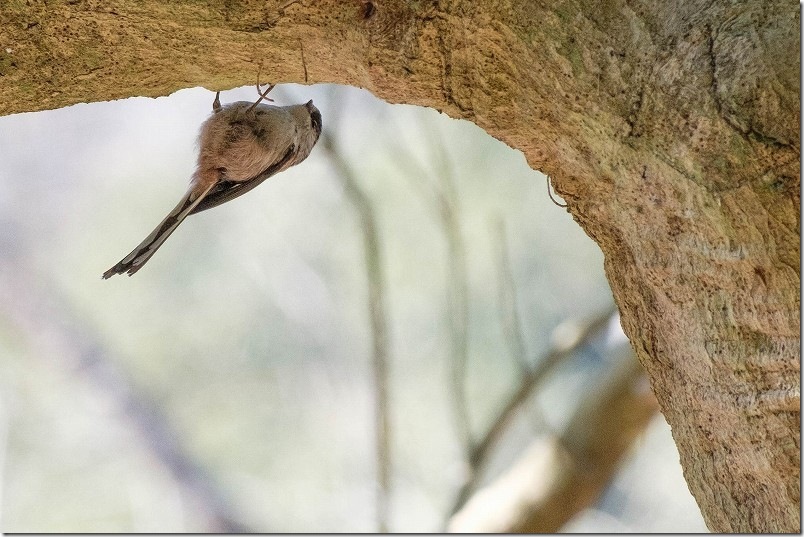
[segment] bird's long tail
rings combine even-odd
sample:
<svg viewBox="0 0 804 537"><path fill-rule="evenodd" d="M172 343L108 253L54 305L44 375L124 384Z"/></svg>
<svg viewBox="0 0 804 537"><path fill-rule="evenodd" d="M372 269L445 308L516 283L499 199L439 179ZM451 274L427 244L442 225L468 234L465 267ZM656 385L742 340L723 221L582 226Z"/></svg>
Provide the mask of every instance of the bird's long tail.
<svg viewBox="0 0 804 537"><path fill-rule="evenodd" d="M153 255L178 226L205 197L215 184L211 185L195 197L194 189L190 189L180 202L154 230L132 252L102 275L103 279L107 279L114 275L125 273L132 275L138 271Z"/></svg>

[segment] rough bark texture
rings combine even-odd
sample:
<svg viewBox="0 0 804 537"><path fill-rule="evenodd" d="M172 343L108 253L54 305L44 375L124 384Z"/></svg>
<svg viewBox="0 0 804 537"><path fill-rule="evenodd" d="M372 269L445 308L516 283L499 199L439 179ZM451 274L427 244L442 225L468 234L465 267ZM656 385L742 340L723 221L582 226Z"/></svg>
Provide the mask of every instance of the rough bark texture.
<svg viewBox="0 0 804 537"><path fill-rule="evenodd" d="M576 219L604 251L606 271L622 315L623 325L648 373L679 448L687 480L712 531L799 531L800 299L799 6L786 0L738 3L708 0L506 1L301 0L160 2L72 0L41 2L6 1L0 14L0 115L138 95L155 96L198 84L215 90L252 83L261 60L275 82L334 82L367 88L384 100L430 106L473 122L525 154L532 167L548 173Z"/></svg>

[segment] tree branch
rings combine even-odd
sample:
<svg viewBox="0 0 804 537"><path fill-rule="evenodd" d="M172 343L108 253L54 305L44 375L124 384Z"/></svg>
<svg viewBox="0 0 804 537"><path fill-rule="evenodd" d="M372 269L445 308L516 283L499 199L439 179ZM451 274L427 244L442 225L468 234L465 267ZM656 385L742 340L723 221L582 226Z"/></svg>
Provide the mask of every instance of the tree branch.
<svg viewBox="0 0 804 537"><path fill-rule="evenodd" d="M451 513L456 513L467 502L477 485L478 481L483 474L490 455L521 406L525 403L539 385L556 366L584 345L607 325L617 312L612 309L592 319L577 329L571 339L560 342L538 361L536 367L523 377L518 388L509 399L471 452L470 463L473 470L459 490Z"/></svg>
<svg viewBox="0 0 804 537"><path fill-rule="evenodd" d="M578 407L564 433L558 437L548 436L538 439L508 471L475 494L449 522L449 531L463 533L489 532L494 533L557 533L573 517L596 502L616 472L631 446L658 410L658 404L648 389L644 371L631 350L626 349L594 389L590 390Z"/></svg>
<svg viewBox="0 0 804 537"><path fill-rule="evenodd" d="M388 332L384 294L385 280L377 221L372 203L360 186L354 171L343 156L330 132L334 131L338 120L330 120L331 127L321 135L321 143L336 172L343 182L345 194L352 204L358 216L362 233L364 254L368 288L368 308L371 326L372 348L372 358L371 362L375 395L375 415L377 476L378 486L376 514L378 531L382 533L389 531L391 477L392 477L389 379L388 346Z"/></svg>

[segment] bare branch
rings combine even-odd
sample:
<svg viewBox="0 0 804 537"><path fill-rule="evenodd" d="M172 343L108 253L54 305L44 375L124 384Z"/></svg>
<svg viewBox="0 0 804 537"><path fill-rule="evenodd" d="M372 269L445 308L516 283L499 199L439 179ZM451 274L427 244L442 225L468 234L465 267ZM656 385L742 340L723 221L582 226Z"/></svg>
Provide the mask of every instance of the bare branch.
<svg viewBox="0 0 804 537"><path fill-rule="evenodd" d="M511 271L505 224L502 218L498 218L496 228L496 237L498 270L498 293L501 311L502 328L508 347L522 374L527 375L530 369L527 357L527 352L516 302L516 290Z"/></svg>
<svg viewBox="0 0 804 537"><path fill-rule="evenodd" d="M391 158L407 176L417 179L410 182L430 207L440 223L447 241L447 299L448 321L451 345L450 368L449 380L451 384L450 397L454 424L459 442L467 453L471 452L473 441L470 415L465 386L467 374L468 354L468 324L469 320L468 303L468 280L466 254L466 247L462 236L460 211L453 170L442 137L436 134L433 123L423 119L419 129L420 134L429 138L430 160L435 169L431 172L403 145L394 138L387 142L394 147L389 153Z"/></svg>
<svg viewBox="0 0 804 537"><path fill-rule="evenodd" d="M658 403L649 390L645 373L629 347L613 367L609 368L595 389L590 391L576 410L565 432L558 438L552 436L539 438L510 469L488 486L482 489L450 520L449 531L465 533L483 532L502 533L556 533L576 515L596 502L616 472L635 441L658 410Z"/></svg>
<svg viewBox="0 0 804 537"><path fill-rule="evenodd" d="M433 160L440 185L437 200L440 218L448 244L448 270L447 281L450 333L452 344L451 363L452 401L454 418L459 440L467 450L473 446L470 415L466 392L468 356L468 324L469 320L468 303L468 283L466 249L462 234L460 222L461 217L454 180L454 174L445 149L443 139L435 136L432 128L425 124L421 127L422 132L429 134L431 139L428 145L433 153Z"/></svg>
<svg viewBox="0 0 804 537"><path fill-rule="evenodd" d="M530 373L531 366L528 361L528 353L521 327L521 323L517 306L517 291L510 264L508 243L505 224L503 218L498 218L494 231L496 235L494 242L497 246L497 267L498 297L501 313L502 332L512 358L518 367L521 375L526 376ZM543 429L546 425L542 415L536 408L526 408L534 432Z"/></svg>
<svg viewBox="0 0 804 537"><path fill-rule="evenodd" d="M392 472L391 459L391 446L388 343L388 333L384 293L385 279L380 250L380 241L377 221L371 201L359 185L355 172L343 156L330 132L335 129L331 126L330 130L321 134L321 145L325 150L344 186L344 191L358 215L363 235L364 252L368 287L368 306L373 344L372 361L373 384L375 391L376 456L378 488L376 514L378 531L382 533L389 531L390 508L390 493ZM330 120L330 124L336 125L337 121Z"/></svg>
<svg viewBox="0 0 804 537"><path fill-rule="evenodd" d="M511 396L470 454L470 464L473 470L459 492L451 513L455 513L462 508L475 489L480 478L483 474L490 455L518 411L529 398L538 386L557 365L587 343L594 336L604 328L616 313L616 308L612 308L587 322L584 326L579 328L571 340L558 343L540 360L535 368L523 377L516 392Z"/></svg>

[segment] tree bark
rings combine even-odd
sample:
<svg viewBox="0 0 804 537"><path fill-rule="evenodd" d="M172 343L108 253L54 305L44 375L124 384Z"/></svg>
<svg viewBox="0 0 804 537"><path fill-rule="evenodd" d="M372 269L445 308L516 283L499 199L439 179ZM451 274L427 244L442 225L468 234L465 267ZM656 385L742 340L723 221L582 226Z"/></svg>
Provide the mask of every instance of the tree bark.
<svg viewBox="0 0 804 537"><path fill-rule="evenodd" d="M723 532L799 532L800 476L800 262L799 7L783 0L739 3L712 0L496 1L319 0L154 2L73 0L65 2L12 2L0 12L0 114L56 108L76 103L140 95L157 96L197 84L219 89L253 83L261 61L273 82L342 83L366 88L387 101L429 106L474 123L523 153L532 167L550 175L574 218L604 250L606 272L622 315L622 324L648 374L678 446L686 477L711 530Z"/></svg>

